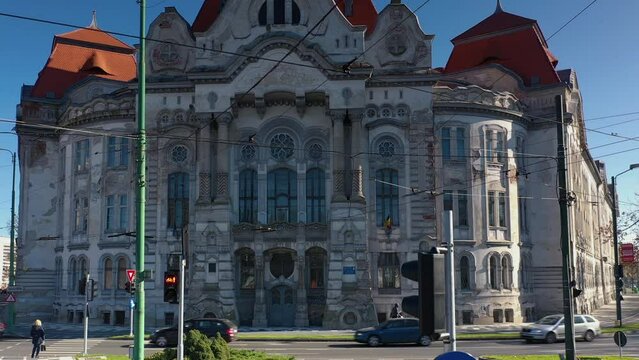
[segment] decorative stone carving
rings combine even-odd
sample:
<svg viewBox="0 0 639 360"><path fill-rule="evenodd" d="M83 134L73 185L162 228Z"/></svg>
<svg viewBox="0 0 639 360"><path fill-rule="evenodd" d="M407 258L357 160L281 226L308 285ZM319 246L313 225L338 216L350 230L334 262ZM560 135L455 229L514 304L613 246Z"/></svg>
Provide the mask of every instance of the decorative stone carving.
<svg viewBox="0 0 639 360"><path fill-rule="evenodd" d="M473 85L466 87L457 87L453 89L447 88L443 88L437 89L434 97L434 101L442 103L453 103L457 102L475 104L479 104L497 107L520 112L523 111L523 105L514 94L507 92L500 92L488 90L475 85Z"/></svg>
<svg viewBox="0 0 639 360"><path fill-rule="evenodd" d="M362 170L353 170L352 173L352 193L355 195L359 195L360 197L363 193L362 178Z"/></svg>
<svg viewBox="0 0 639 360"><path fill-rule="evenodd" d="M218 173L217 176L217 194L218 196L226 198L228 195L228 173Z"/></svg>
<svg viewBox="0 0 639 360"><path fill-rule="evenodd" d="M398 27L393 30L393 32L386 40L386 45L388 52L394 56L401 56L406 52L408 48L406 30L402 27Z"/></svg>
<svg viewBox="0 0 639 360"><path fill-rule="evenodd" d="M337 194L342 194L344 193L345 185L344 187L345 171L343 170L334 170L334 193Z"/></svg>
<svg viewBox="0 0 639 360"><path fill-rule="evenodd" d="M210 174L208 173L200 173L199 176L199 181L200 185L199 190L199 201L202 202L208 202L210 199Z"/></svg>

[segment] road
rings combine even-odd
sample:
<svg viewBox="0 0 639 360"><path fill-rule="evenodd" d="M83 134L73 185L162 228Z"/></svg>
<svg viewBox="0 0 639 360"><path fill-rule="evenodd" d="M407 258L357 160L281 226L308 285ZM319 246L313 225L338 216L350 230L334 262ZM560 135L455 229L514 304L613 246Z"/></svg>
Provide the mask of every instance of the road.
<svg viewBox="0 0 639 360"><path fill-rule="evenodd" d="M257 350L272 353L293 355L298 360L343 360L404 359L408 360L427 359L433 359L443 351L442 343L434 343L429 347L422 347L414 345L390 346L385 346L374 348L352 342L292 342L272 341L264 342L238 341L231 344L233 348ZM519 340L490 341L459 341L458 350L468 352L476 356L491 354L556 354L564 351L564 343L550 344L526 344ZM40 359L67 356L72 356L83 352L83 339L57 339L47 341L47 352L41 354ZM0 360L26 359L30 356L31 346L30 341L26 339L0 339ZM132 341L99 339L89 339L88 354L128 354L128 348ZM597 338L593 343L577 342L577 353L582 355L617 354L617 349L613 342L610 336ZM639 357L639 335L628 335L628 344L624 349L624 355ZM144 352L148 355L161 349L148 345Z"/></svg>

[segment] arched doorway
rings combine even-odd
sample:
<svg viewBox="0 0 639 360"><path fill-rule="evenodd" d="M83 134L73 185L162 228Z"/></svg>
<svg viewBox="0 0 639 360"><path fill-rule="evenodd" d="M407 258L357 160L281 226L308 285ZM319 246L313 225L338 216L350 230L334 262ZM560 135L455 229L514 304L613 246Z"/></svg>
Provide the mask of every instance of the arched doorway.
<svg viewBox="0 0 639 360"><path fill-rule="evenodd" d="M281 285L272 288L269 293L270 297L269 326L293 326L295 318L295 291L290 287L285 285Z"/></svg>
<svg viewBox="0 0 639 360"><path fill-rule="evenodd" d="M239 318L239 325L246 326L251 326L253 321L254 314L256 282L255 253L250 248L241 248L235 252L236 280L237 284L236 291L237 307Z"/></svg>

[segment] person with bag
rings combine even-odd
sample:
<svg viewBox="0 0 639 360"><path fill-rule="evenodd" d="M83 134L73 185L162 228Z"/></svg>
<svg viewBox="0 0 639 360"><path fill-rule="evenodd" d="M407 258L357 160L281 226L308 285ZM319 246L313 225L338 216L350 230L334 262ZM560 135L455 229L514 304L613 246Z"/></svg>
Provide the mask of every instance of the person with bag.
<svg viewBox="0 0 639 360"><path fill-rule="evenodd" d="M39 358L39 354L41 350L46 350L44 343L45 343L45 333L42 327L42 324L40 320L35 320L32 326L30 334L31 335L33 347L32 351L31 358Z"/></svg>

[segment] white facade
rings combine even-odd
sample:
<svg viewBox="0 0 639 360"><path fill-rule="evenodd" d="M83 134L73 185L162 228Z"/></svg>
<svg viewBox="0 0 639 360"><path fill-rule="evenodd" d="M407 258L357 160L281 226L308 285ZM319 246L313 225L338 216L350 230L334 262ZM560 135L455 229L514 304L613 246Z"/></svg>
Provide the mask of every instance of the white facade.
<svg viewBox="0 0 639 360"><path fill-rule="evenodd" d="M576 110L581 108L576 85L560 83L542 93L525 87L514 74L497 66L446 77L476 85L452 87L438 83L445 76L431 67L431 36L423 33L410 9L394 1L379 13L374 32L350 24L340 11L332 11L311 37L296 45L331 6L332 1L286 1L284 24L260 23L260 1L228 2L207 31L196 34L174 8L168 8L150 25L148 53L147 138L146 270L147 323L152 327L173 322L178 306L163 302L163 273L174 270L174 255L181 251L183 234L188 234L187 317L209 315L228 317L244 326L321 326L331 328L355 328L386 319L393 304L414 293L417 285L399 276L400 265L437 244L441 231L439 215L445 208L454 210L459 323L482 323L530 320L536 315L559 310L560 264L558 202L544 199L556 191L553 172L532 170L539 161L518 154L537 154L542 158L554 157L554 125L539 125L528 116L548 115L532 103L554 94L575 95ZM98 281L98 296L92 304L91 322L127 324L129 296L124 290L126 268L134 268L135 194L135 85L90 77L71 87L60 100L34 98L24 88L20 116L31 123L54 123L64 129L43 137L20 131L20 248L17 281L40 299L19 309L18 315L79 321L84 307L79 285L86 273ZM610 299L611 283L609 236L586 224L609 222L611 212L605 182L593 160L583 167L571 167L571 186L596 197L596 206L572 207L572 231L588 241L576 242L575 251L585 279L580 283L596 300L584 300L585 312ZM392 30L402 36L365 51ZM292 4L299 7L299 24L292 24ZM580 148L579 140L569 134L571 148ZM543 146L527 146L538 139L551 140ZM356 57L347 73L341 67ZM275 61L287 57L271 72Z"/></svg>

